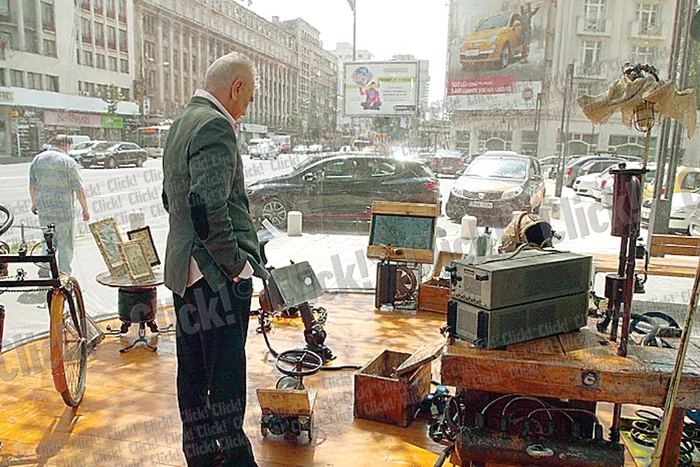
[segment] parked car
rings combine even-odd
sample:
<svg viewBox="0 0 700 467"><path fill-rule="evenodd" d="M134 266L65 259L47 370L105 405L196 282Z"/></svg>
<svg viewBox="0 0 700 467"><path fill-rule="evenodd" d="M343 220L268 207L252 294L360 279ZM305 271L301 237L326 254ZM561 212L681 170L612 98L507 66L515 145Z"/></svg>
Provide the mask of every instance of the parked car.
<svg viewBox="0 0 700 467"><path fill-rule="evenodd" d="M292 152L296 154L305 154L309 152L307 146L303 144L298 144L300 145L296 145L293 149Z"/></svg>
<svg viewBox="0 0 700 467"><path fill-rule="evenodd" d="M458 221L465 215L472 215L477 217L479 225L488 225L494 221L499 224L506 225L511 221L513 211L539 212L545 193L545 185L538 160L534 157L518 155L508 152L487 152L474 160L455 183L451 191L445 207L447 216L454 221Z"/></svg>
<svg viewBox="0 0 700 467"><path fill-rule="evenodd" d="M594 159L584 164L580 170L580 174L575 180L572 187L576 193L582 196L593 196L593 191L599 182L598 179L601 173L607 173L610 168L616 166L621 162L618 160L598 160Z"/></svg>
<svg viewBox="0 0 700 467"><path fill-rule="evenodd" d="M391 201L439 204L439 181L425 164L414 161L399 161L392 157L353 152L327 154L322 157L313 156L305 160L288 174L254 182L246 188L253 216L259 222L266 219L279 228L286 228L287 214L290 210L301 211L307 219L334 219L369 220L372 201Z"/></svg>
<svg viewBox="0 0 700 467"><path fill-rule="evenodd" d="M606 207L611 207L612 205L614 182L614 176L609 171L617 167L615 164L597 176L596 182L592 190L592 196ZM653 193L653 180L656 175L656 163L649 163L647 166L647 172L645 178L645 191L644 197L647 198L649 194ZM629 168L641 168L641 163L632 162L625 165ZM652 192L648 191L651 186Z"/></svg>
<svg viewBox="0 0 700 467"><path fill-rule="evenodd" d="M249 144L249 157L252 159L277 159L279 155L279 151L277 147L273 144L268 142L263 142L250 146Z"/></svg>
<svg viewBox="0 0 700 467"><path fill-rule="evenodd" d="M675 180L673 193L692 191L700 187L700 168L680 166L677 169ZM645 188L645 198L653 198L655 186L655 175L651 177L647 174L647 181L648 183ZM662 194L665 194L666 188L665 180L662 189Z"/></svg>
<svg viewBox="0 0 700 467"><path fill-rule="evenodd" d="M104 143L104 141L94 141L90 140L92 141L87 141L76 144L72 148L67 154L80 163L81 157L85 154L89 153L91 149L99 144Z"/></svg>
<svg viewBox="0 0 700 467"><path fill-rule="evenodd" d="M577 157L576 159L570 163L567 157L567 162L568 162L565 174L565 184L569 187L573 187L574 182L577 177L582 174L582 167L593 160L598 163L611 165L617 163L626 161L624 159L616 157L593 155Z"/></svg>
<svg viewBox="0 0 700 467"><path fill-rule="evenodd" d="M519 53L522 47L523 39L523 28L521 15L513 12L505 12L487 18L480 21L474 31L465 38L460 48L460 63L463 69L481 62L491 63L503 68L507 67L515 54Z"/></svg>
<svg viewBox="0 0 700 467"><path fill-rule="evenodd" d="M692 213L689 218L689 225L688 230L690 235L696 237L700 237L700 202L696 207Z"/></svg>
<svg viewBox="0 0 700 467"><path fill-rule="evenodd" d="M673 233L690 234L691 217L700 202L700 190L697 189L690 192L686 191L684 192L674 193L671 199L671 210L669 220L669 233ZM640 215L642 227L648 227L651 214L652 199L645 199L642 206Z"/></svg>
<svg viewBox="0 0 700 467"><path fill-rule="evenodd" d="M456 176L462 173L463 169L463 157L459 151L443 150L438 150L432 154L432 158L430 161L430 168L438 175L451 175Z"/></svg>
<svg viewBox="0 0 700 467"><path fill-rule="evenodd" d="M140 168L148 158L148 152L134 143L124 142L103 142L96 145L87 153L81 156L80 164L86 168L93 166L101 166L107 168L115 168L124 165L134 165Z"/></svg>
<svg viewBox="0 0 700 467"><path fill-rule="evenodd" d="M555 169L559 159L559 156L548 156L539 159L541 170L546 179L548 177L550 172Z"/></svg>

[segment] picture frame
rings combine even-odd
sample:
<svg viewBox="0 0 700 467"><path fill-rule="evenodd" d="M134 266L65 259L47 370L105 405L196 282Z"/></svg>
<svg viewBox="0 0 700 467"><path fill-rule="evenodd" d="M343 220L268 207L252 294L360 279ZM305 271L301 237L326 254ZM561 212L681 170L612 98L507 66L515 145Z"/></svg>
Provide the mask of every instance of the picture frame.
<svg viewBox="0 0 700 467"><path fill-rule="evenodd" d="M123 241L115 219L111 217L89 224L90 230L106 265L111 275L114 277L122 276L127 274L127 266L122 257L118 245Z"/></svg>
<svg viewBox="0 0 700 467"><path fill-rule="evenodd" d="M152 267L157 266L161 264L150 229L150 226L146 226L142 228L133 230L127 232L127 236L129 240L137 240L141 242L144 247L146 257Z"/></svg>
<svg viewBox="0 0 700 467"><path fill-rule="evenodd" d="M146 254L141 240L132 240L119 243L118 247L123 260L127 267L128 273L130 278L133 283L141 283L153 280L155 276Z"/></svg>

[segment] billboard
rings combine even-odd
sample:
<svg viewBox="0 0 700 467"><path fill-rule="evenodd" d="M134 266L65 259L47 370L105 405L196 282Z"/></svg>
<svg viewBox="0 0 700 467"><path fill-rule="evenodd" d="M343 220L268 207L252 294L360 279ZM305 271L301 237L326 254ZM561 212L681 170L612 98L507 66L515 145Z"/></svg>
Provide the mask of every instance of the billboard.
<svg viewBox="0 0 700 467"><path fill-rule="evenodd" d="M545 31L549 1L533 2L522 0L450 0L450 18L448 36L447 99L454 110L522 110L537 108L537 95L541 92L545 63Z"/></svg>
<svg viewBox="0 0 700 467"><path fill-rule="evenodd" d="M416 116L419 90L418 75L418 62L350 62L344 64L344 115L352 117L381 117Z"/></svg>

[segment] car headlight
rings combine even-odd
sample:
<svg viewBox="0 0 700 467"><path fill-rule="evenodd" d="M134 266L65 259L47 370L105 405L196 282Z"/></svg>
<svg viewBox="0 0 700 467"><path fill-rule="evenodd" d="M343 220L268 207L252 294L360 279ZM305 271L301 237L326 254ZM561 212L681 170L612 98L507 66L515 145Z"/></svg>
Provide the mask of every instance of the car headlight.
<svg viewBox="0 0 700 467"><path fill-rule="evenodd" d="M488 40L490 44L494 44L497 40L498 39L498 35L493 34L495 35L490 36Z"/></svg>
<svg viewBox="0 0 700 467"><path fill-rule="evenodd" d="M516 187L505 191L502 195L502 199L507 200L512 199L522 194L523 190L521 187Z"/></svg>
<svg viewBox="0 0 700 467"><path fill-rule="evenodd" d="M453 194L460 197L464 197L464 189L456 186L453 186L452 189L452 194Z"/></svg>

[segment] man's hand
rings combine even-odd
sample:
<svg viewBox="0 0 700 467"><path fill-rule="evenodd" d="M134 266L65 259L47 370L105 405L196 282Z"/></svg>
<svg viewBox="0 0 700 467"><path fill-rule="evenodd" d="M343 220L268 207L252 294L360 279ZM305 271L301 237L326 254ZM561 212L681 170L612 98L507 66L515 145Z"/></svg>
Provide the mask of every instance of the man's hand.
<svg viewBox="0 0 700 467"><path fill-rule="evenodd" d="M232 281L235 283L237 283L241 281L241 278L237 276L232 279Z"/></svg>
<svg viewBox="0 0 700 467"><path fill-rule="evenodd" d="M83 212L83 216L82 217L84 221L89 221L90 219L90 214L88 210L84 210Z"/></svg>
<svg viewBox="0 0 700 467"><path fill-rule="evenodd" d="M35 215L38 215L38 209L36 205L34 203L31 208L31 212Z"/></svg>

